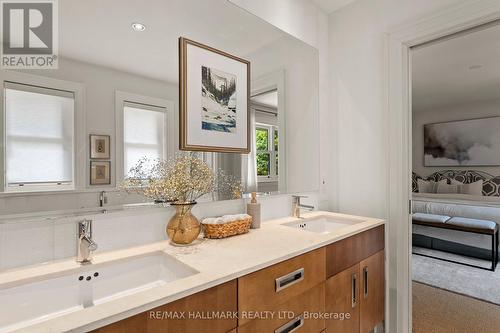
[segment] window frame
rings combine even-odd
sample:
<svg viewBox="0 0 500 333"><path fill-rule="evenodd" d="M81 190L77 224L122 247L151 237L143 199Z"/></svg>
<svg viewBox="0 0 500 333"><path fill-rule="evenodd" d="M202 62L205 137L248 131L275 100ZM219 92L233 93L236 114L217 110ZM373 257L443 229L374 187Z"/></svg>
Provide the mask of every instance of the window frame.
<svg viewBox="0 0 500 333"><path fill-rule="evenodd" d="M147 106L165 109L164 128L163 154L165 160L175 155L176 136L175 117L175 103L169 100L120 91L115 91L115 118L116 124L115 149L116 155L115 162L115 177L114 181L116 185L122 182L126 175L125 169L124 134L124 107L128 104L144 105L147 110Z"/></svg>
<svg viewBox="0 0 500 333"><path fill-rule="evenodd" d="M8 71L2 70L0 82L1 86L0 93L0 128L2 128L0 135L0 196L7 196L18 193L43 193L52 192L56 193L64 191L74 191L83 189L85 187L86 157L86 153L85 149L78 149L78 147L85 147L86 143L85 134L85 111L84 107L85 95L85 90L82 84L75 82L45 77L13 71ZM64 91L74 94L73 137L72 179L71 183L51 184L47 183L39 184L27 184L15 187L13 186L9 187L6 181L6 132L5 83L25 85L43 89Z"/></svg>
<svg viewBox="0 0 500 333"><path fill-rule="evenodd" d="M274 139L274 132L277 131L278 133L278 139L280 135L279 126L275 125L267 124L259 122L256 122L254 131L257 131L259 129L268 131L268 150L256 150L256 162L258 153L266 153L270 155L269 163L270 163L269 171L269 175L265 176L261 176L257 175L258 182L274 182L278 181L279 177L279 171L276 167L277 154L279 160L279 146L277 151L275 148Z"/></svg>

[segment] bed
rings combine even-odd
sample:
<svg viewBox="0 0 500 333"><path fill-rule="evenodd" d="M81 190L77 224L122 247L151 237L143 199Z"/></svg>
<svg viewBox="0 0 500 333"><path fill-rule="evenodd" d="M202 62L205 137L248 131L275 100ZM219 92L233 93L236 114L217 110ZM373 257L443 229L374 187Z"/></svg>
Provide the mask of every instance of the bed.
<svg viewBox="0 0 500 333"><path fill-rule="evenodd" d="M422 193L418 192L417 179L424 179L413 173L413 198L412 213L418 213L433 214L493 221L500 225L500 177L490 175L481 171L443 170L432 174L425 179L437 182L446 179L449 184L453 180L468 184L481 180L483 181L483 195ZM491 238L485 235L466 233L460 231L432 228L420 225L413 225L413 244L417 246L431 248L484 259L489 259L491 251Z"/></svg>

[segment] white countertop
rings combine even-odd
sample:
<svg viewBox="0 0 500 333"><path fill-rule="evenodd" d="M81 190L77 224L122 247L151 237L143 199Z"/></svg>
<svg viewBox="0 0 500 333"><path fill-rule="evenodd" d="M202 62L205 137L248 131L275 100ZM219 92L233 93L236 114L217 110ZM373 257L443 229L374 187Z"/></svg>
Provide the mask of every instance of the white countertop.
<svg viewBox="0 0 500 333"><path fill-rule="evenodd" d="M347 237L383 224L383 220L319 211L303 214L304 218L323 216L362 219L362 222L347 226L327 234L320 234L281 225L298 219L289 217L263 222L261 229L253 229L246 234L219 240L199 239L189 246L181 247L171 245L168 241L150 244L106 253L96 254L92 264L99 264L160 251L167 253L200 273L134 294L70 313L24 328L13 332L53 333L62 332L86 332L151 309L234 279L293 257L321 247ZM54 263L32 266L0 273L0 289L40 280L45 278L64 275L81 270L81 266L72 259Z"/></svg>

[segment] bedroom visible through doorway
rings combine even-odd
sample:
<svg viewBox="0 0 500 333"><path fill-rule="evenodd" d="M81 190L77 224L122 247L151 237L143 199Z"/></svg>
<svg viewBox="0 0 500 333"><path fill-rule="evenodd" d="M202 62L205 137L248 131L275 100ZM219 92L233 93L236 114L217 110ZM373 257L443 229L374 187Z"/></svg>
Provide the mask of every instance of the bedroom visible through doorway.
<svg viewBox="0 0 500 333"><path fill-rule="evenodd" d="M500 268L497 268L500 218L500 93L500 24L490 24L411 48L412 140L412 280L417 283L492 304L492 311L500 313ZM419 298L419 305L414 311L424 309L425 298ZM419 292L426 288L413 288L414 298L419 296ZM426 317L414 312L414 320Z"/></svg>

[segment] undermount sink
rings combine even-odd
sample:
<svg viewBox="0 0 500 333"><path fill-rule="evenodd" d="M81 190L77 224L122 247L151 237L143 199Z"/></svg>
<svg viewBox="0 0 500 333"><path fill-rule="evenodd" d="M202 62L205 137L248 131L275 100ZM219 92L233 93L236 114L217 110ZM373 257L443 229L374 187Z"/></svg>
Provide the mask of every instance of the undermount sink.
<svg viewBox="0 0 500 333"><path fill-rule="evenodd" d="M102 264L84 266L84 270L77 272L5 289L0 289L0 303L2 307L0 318L0 333L9 331L27 326L69 313L162 285L198 273L197 271L162 252L156 252L149 255Z"/></svg>
<svg viewBox="0 0 500 333"><path fill-rule="evenodd" d="M352 218L338 217L321 216L316 218L303 219L296 221L285 223L282 225L289 227L291 227L321 234L327 234L347 226L353 225L359 223L364 222L363 219Z"/></svg>

